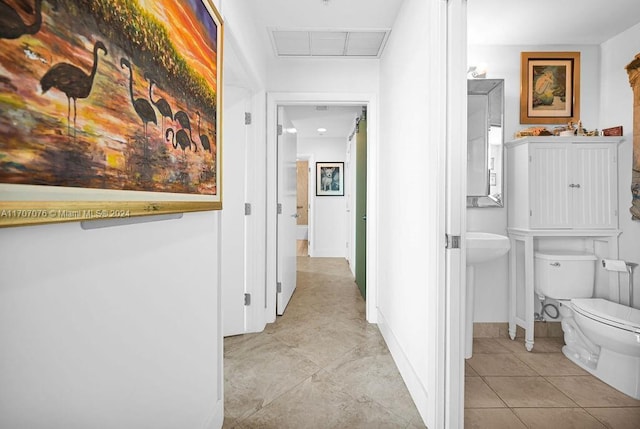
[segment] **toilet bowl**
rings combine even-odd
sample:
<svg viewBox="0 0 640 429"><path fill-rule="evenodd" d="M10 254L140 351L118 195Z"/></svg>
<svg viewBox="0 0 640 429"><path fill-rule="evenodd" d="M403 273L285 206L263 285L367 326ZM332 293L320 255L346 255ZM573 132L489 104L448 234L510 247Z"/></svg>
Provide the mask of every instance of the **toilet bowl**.
<svg viewBox="0 0 640 429"><path fill-rule="evenodd" d="M557 299L560 303L560 313L565 345L562 350L565 355L576 364L613 387L636 399L640 399L640 310L629 307L600 298L592 298L595 274L595 257L591 255L568 253L557 254L536 253L536 292L539 296Z"/></svg>

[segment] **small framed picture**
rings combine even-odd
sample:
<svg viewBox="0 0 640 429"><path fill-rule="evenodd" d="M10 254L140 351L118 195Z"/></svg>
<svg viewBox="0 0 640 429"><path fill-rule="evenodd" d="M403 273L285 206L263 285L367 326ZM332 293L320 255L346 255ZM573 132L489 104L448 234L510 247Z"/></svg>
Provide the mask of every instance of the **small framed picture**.
<svg viewBox="0 0 640 429"><path fill-rule="evenodd" d="M316 162L316 196L344 196L344 162Z"/></svg>
<svg viewBox="0 0 640 429"><path fill-rule="evenodd" d="M570 121L577 122L580 118L580 52L521 52L521 73L520 124L565 124Z"/></svg>

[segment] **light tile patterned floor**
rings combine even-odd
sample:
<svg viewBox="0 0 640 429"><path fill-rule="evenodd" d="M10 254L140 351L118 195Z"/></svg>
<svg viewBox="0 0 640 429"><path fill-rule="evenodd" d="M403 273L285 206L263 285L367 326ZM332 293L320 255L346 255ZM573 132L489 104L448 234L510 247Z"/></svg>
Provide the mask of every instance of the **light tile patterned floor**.
<svg viewBox="0 0 640 429"><path fill-rule="evenodd" d="M391 428L425 428L377 328L365 321L365 304L356 287L344 259L299 257L298 287L284 315L262 333L225 338L225 429L302 429L359 428L376 429ZM480 338L474 340L474 356L466 361L465 406L465 428L488 429L538 428L543 429L587 429L591 428L640 429L640 403L608 386L576 366L561 354L562 340L558 338L538 338L532 353L525 352L523 344L504 338Z"/></svg>
<svg viewBox="0 0 640 429"><path fill-rule="evenodd" d="M298 286L284 315L262 333L225 338L225 429L271 429L390 428L412 429L424 427L404 383L376 326L368 324L365 319L365 304L354 282L346 261L340 258L317 258L299 257L298 262Z"/></svg>
<svg viewBox="0 0 640 429"><path fill-rule="evenodd" d="M484 429L503 429L521 428L544 429L600 429L604 428L621 429L640 429L640 402L619 392L575 365L561 353L562 338L538 338L532 353L526 352L522 343L505 338L476 338L474 342L474 356L466 361L465 403L465 428Z"/></svg>

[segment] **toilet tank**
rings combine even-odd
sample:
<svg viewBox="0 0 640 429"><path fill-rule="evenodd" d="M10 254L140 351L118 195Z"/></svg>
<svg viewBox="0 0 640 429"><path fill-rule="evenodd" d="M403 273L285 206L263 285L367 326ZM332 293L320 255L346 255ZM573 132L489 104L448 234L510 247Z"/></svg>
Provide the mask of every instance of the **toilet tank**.
<svg viewBox="0 0 640 429"><path fill-rule="evenodd" d="M535 289L537 294L556 299L589 298L593 296L595 276L595 255L576 252L563 251L544 252L540 251L535 253Z"/></svg>

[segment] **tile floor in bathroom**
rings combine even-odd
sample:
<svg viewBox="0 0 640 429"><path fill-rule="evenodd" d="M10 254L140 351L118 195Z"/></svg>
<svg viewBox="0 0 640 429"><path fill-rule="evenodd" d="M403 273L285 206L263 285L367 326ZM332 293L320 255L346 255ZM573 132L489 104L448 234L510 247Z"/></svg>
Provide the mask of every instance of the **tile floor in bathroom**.
<svg viewBox="0 0 640 429"><path fill-rule="evenodd" d="M298 262L298 286L284 315L260 333L225 338L224 356L225 376L225 429L251 429L408 428L425 428L378 329L365 321L365 306L344 259L299 257ZM507 338L479 338L474 341L474 356L465 363L465 428L493 429L540 428L548 429L593 428L640 429L640 402L620 393L587 373L565 358L560 351L562 338L537 338L533 353L526 352L523 345Z"/></svg>
<svg viewBox="0 0 640 429"><path fill-rule="evenodd" d="M475 338L473 357L465 362L465 428L523 428L557 429L572 428L580 429L593 428L640 429L640 402L619 392L583 370L565 357L560 350L564 344L562 338L536 338L533 352L527 352L522 342L505 338Z"/></svg>

